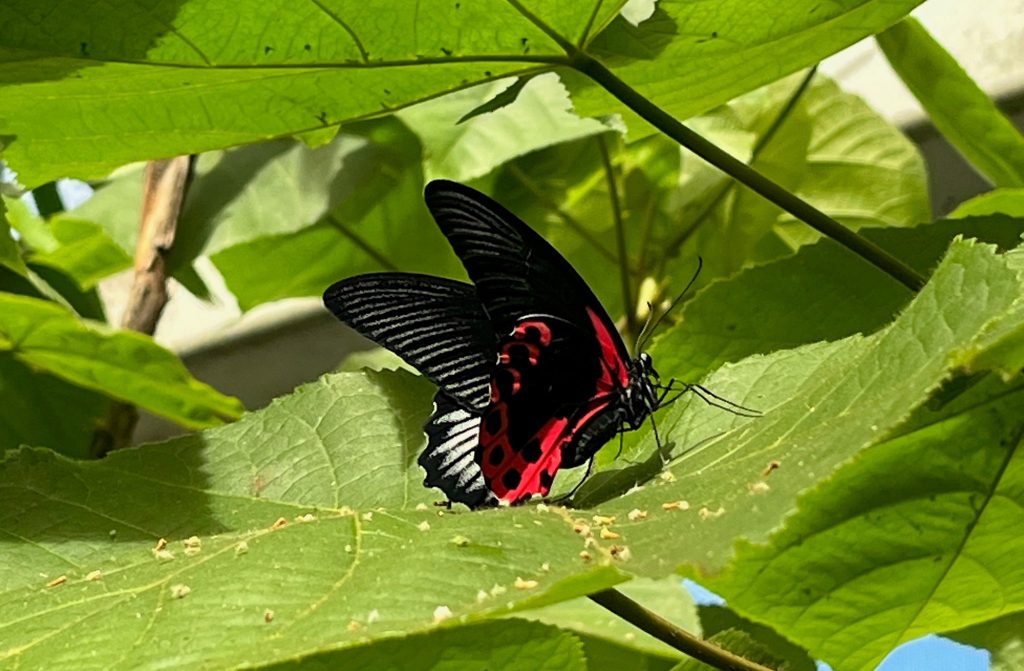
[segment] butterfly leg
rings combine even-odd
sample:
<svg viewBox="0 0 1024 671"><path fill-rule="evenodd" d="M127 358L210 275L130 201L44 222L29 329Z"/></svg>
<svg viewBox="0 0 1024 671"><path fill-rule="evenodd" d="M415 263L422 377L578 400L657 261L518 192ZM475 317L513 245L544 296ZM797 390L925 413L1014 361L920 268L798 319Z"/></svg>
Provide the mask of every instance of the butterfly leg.
<svg viewBox="0 0 1024 671"><path fill-rule="evenodd" d="M588 461L586 470L583 476L570 492L555 499L550 500L551 503L561 503L571 499L578 491L590 476L594 461L594 456L591 456Z"/></svg>
<svg viewBox="0 0 1024 671"><path fill-rule="evenodd" d="M657 429L657 426L653 414L651 414L650 419L659 455L663 466L667 465L671 460L671 455L666 452Z"/></svg>

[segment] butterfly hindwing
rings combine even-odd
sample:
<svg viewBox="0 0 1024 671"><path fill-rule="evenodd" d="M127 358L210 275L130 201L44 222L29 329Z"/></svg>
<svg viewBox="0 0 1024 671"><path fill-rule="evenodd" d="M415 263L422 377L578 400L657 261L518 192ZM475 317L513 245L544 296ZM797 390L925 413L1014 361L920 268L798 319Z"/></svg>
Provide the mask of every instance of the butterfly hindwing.
<svg viewBox="0 0 1024 671"><path fill-rule="evenodd" d="M466 409L484 410L488 402L490 377L494 366L496 335L472 285L436 277L409 273L378 273L357 276L335 283L324 294L324 303L339 319L376 343L396 353L445 391L452 400Z"/></svg>
<svg viewBox="0 0 1024 671"><path fill-rule="evenodd" d="M558 469L564 466L566 456L574 454L573 441L583 426L607 409L612 396L598 393L596 384L602 377L602 367L597 342L577 326L550 315L529 315L520 320L509 335L498 341L498 362L491 379L491 401L483 415L480 430L480 449L478 460L489 489L500 499L516 502L532 494L547 495Z"/></svg>
<svg viewBox="0 0 1024 671"><path fill-rule="evenodd" d="M496 502L493 494L488 490L480 467L476 460L479 442L481 418L480 414L466 410L457 404L443 391L439 391L434 398L434 411L424 428L429 442L417 461L426 471L425 485L440 488L452 501L463 503L472 508Z"/></svg>

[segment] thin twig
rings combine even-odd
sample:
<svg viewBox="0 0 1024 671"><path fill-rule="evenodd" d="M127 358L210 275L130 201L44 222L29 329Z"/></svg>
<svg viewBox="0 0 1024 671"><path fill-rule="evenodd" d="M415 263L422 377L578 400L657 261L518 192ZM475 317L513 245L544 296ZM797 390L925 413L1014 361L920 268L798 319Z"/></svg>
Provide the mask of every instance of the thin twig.
<svg viewBox="0 0 1024 671"><path fill-rule="evenodd" d="M585 74L636 113L675 141L821 233L834 240L899 281L913 291L920 291L926 280L916 271L882 248L836 221L821 211L745 163L732 156L683 124L625 83L598 61L585 52L569 51L572 67Z"/></svg>
<svg viewBox="0 0 1024 671"><path fill-rule="evenodd" d="M606 178L616 236L619 270L623 303L626 322L626 333L628 342L637 334L636 311L634 296L631 286L630 277L629 260L627 252L622 212L615 171L604 136L599 134L597 140Z"/></svg>
<svg viewBox="0 0 1024 671"><path fill-rule="evenodd" d="M154 333L161 314L168 300L166 259L174 241L178 221L187 188L194 170L195 156L183 156L170 159L151 161L146 168L139 231L134 260L134 278L122 320L122 327L150 335ZM118 402L111 406L104 424L95 431L91 452L96 456L102 456L108 452L128 445L138 419L138 412L134 405Z"/></svg>
<svg viewBox="0 0 1024 671"><path fill-rule="evenodd" d="M702 639L682 629L614 589L610 589L590 595L590 599L611 612L683 653L691 657L722 671L774 671L769 668L735 654L707 640Z"/></svg>

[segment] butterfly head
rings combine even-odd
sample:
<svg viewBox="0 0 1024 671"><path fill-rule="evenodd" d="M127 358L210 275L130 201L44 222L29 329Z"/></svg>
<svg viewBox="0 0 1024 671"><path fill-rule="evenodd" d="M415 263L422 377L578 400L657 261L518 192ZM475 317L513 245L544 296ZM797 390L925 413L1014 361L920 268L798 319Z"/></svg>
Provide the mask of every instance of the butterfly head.
<svg viewBox="0 0 1024 671"><path fill-rule="evenodd" d="M658 408L660 399L658 389L660 377L649 354L642 352L632 362L630 373L630 382L625 392L626 423L633 429L639 428L645 419Z"/></svg>

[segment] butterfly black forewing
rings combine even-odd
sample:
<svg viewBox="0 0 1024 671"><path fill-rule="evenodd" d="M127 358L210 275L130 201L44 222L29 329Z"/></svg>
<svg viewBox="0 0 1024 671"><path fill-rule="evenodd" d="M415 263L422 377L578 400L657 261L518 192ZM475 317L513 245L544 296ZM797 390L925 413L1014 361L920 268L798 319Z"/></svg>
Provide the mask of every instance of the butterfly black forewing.
<svg viewBox="0 0 1024 671"><path fill-rule="evenodd" d="M425 194L427 205L475 285L481 303L499 337L498 361L491 379L491 399L483 415L477 459L489 489L501 500L516 502L534 494L547 494L557 469L583 464L622 425L623 396L631 381L629 353L604 309L578 273L550 244L500 204L474 190L457 183L439 180L428 184Z"/></svg>

